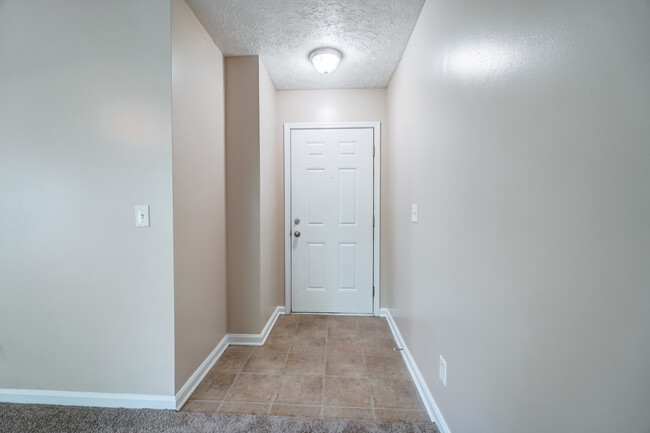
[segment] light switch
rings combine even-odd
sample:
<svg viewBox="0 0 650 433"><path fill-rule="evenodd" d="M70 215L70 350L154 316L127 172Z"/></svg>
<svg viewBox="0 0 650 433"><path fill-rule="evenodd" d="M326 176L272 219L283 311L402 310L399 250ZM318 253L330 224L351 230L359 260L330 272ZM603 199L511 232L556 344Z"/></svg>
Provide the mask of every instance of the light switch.
<svg viewBox="0 0 650 433"><path fill-rule="evenodd" d="M136 227L150 227L149 216L149 205L139 205L135 207L136 223Z"/></svg>
<svg viewBox="0 0 650 433"><path fill-rule="evenodd" d="M418 205L416 204L412 204L411 207L411 219L412 223L417 223L418 221Z"/></svg>

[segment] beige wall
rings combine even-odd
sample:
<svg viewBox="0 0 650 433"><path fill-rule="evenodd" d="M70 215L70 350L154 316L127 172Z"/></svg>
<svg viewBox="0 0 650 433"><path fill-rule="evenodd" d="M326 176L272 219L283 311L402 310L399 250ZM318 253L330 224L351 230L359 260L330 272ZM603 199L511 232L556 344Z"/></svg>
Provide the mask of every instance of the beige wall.
<svg viewBox="0 0 650 433"><path fill-rule="evenodd" d="M277 306L284 304L284 280L282 223L283 213L282 190L282 154L277 142L276 91L264 66L257 56L226 57L226 126L228 241L228 330L232 333L260 333Z"/></svg>
<svg viewBox="0 0 650 433"><path fill-rule="evenodd" d="M259 60L259 71L260 173L260 256L261 263L260 276L261 311L260 324L263 328L277 306L284 305L284 236L283 221L284 215L283 192L283 160L282 143L277 141L277 131L281 130L276 114L276 90L262 62Z"/></svg>
<svg viewBox="0 0 650 433"><path fill-rule="evenodd" d="M452 432L473 433L612 432L647 433L650 429L648 406L650 399L650 202L647 195L650 182L650 85L650 25L650 2L625 0L614 7L606 1L543 2L522 7L515 1L491 2L438 0L427 2L388 90L390 144L384 155L389 206L383 220L389 231L383 239L386 257L383 284L393 291L389 307ZM437 378L438 355L442 354L448 362L448 388L443 388ZM419 224L410 224L410 203L419 203Z"/></svg>
<svg viewBox="0 0 650 433"><path fill-rule="evenodd" d="M259 323L260 315L260 157L259 60L257 56L225 57L226 137L226 197L227 229L228 327L230 333L258 333L262 330Z"/></svg>
<svg viewBox="0 0 650 433"><path fill-rule="evenodd" d="M381 145L382 151L388 147L387 122L387 96L386 89L338 89L334 90L311 90L277 91L277 117L278 129L276 133L277 137L278 149L275 157L280 159L282 165L283 153L283 123L308 122L336 122L377 121L381 122ZM385 170L382 156L382 177L381 181L382 195L382 216L388 205L384 199L385 177ZM388 295L382 286L381 291L381 305L386 306ZM284 207L284 190L281 191L280 204ZM284 246L282 246L282 265L284 268ZM284 172L278 174L283 185ZM284 222L279 229L284 234ZM382 267L384 266L382 248ZM382 229L382 238L384 234Z"/></svg>
<svg viewBox="0 0 650 433"><path fill-rule="evenodd" d="M227 333L225 205L224 128L224 101L223 56L184 0L172 0L172 75L174 249L175 373L175 391L179 390Z"/></svg>
<svg viewBox="0 0 650 433"><path fill-rule="evenodd" d="M103 2L3 0L0 10L0 192L0 388L12 388L173 395L174 387L171 90L170 3L152 0ZM134 205L150 204L151 228L135 228Z"/></svg>
<svg viewBox="0 0 650 433"><path fill-rule="evenodd" d="M334 90L305 90L277 91L277 112L279 125L290 122L335 122L358 121L381 121L383 129L386 122L386 89L338 89ZM278 133L283 135L283 129L279 128Z"/></svg>

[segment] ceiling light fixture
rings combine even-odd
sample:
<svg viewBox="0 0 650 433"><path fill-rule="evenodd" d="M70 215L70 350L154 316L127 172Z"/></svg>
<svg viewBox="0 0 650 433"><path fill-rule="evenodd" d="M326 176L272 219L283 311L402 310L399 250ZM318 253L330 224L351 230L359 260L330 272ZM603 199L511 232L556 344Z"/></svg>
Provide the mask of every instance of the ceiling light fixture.
<svg viewBox="0 0 650 433"><path fill-rule="evenodd" d="M334 71L337 67L342 57L341 52L333 48L323 47L325 48L318 48L310 53L309 58L317 71L323 74L328 74Z"/></svg>

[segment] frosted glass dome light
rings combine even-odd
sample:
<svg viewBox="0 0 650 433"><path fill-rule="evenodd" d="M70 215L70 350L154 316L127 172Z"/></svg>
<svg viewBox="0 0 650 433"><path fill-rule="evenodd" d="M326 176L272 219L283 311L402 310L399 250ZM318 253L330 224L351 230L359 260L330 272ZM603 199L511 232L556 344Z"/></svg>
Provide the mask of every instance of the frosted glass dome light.
<svg viewBox="0 0 650 433"><path fill-rule="evenodd" d="M341 51L331 48L320 48L311 52L309 57L315 68L319 72L323 74L328 74L334 71L337 67L342 57Z"/></svg>

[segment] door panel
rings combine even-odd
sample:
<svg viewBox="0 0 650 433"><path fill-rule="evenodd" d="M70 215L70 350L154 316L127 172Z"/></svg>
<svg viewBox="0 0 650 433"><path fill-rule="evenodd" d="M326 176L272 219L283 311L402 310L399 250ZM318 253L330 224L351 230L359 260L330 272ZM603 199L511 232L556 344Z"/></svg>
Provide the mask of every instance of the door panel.
<svg viewBox="0 0 650 433"><path fill-rule="evenodd" d="M344 128L339 129L291 129L291 142L292 302L292 312L351 313L373 313L373 128Z"/></svg>

